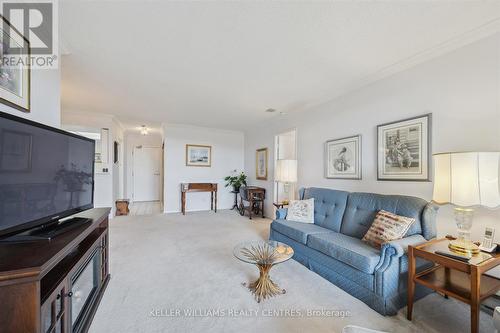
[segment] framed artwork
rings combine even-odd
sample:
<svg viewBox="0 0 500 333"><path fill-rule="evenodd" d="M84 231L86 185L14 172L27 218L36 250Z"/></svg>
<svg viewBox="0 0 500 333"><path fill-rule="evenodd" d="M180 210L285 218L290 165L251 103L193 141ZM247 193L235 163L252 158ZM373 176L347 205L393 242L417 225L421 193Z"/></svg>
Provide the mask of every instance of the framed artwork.
<svg viewBox="0 0 500 333"><path fill-rule="evenodd" d="M325 178L351 179L362 179L362 157L361 150L362 144L361 135L354 136L338 139L330 140L325 143Z"/></svg>
<svg viewBox="0 0 500 333"><path fill-rule="evenodd" d="M17 59L19 56L19 61L12 61L7 65L0 66L0 102L24 112L30 112L30 84L31 70L29 64L26 63L26 58L30 58L30 54L25 55L11 54L9 50L9 45L17 44L19 48L26 46L29 54L30 46L29 41L22 35L4 18L0 16L2 20L0 27L1 36L0 43L0 56L3 58L7 57L9 59ZM4 31L4 27L9 27L8 31ZM19 44L24 42L24 46Z"/></svg>
<svg viewBox="0 0 500 333"><path fill-rule="evenodd" d="M27 172L31 171L32 159L32 135L28 133L10 130L3 130L1 134L0 159L0 172Z"/></svg>
<svg viewBox="0 0 500 333"><path fill-rule="evenodd" d="M202 145L186 144L186 166L211 167L211 146Z"/></svg>
<svg viewBox="0 0 500 333"><path fill-rule="evenodd" d="M267 180L268 174L268 149L266 148L263 148L256 150L256 179L263 180Z"/></svg>
<svg viewBox="0 0 500 333"><path fill-rule="evenodd" d="M431 124L432 114L428 114L420 116L377 126L378 142L378 161L377 165L378 180L417 181L430 181L430 177L429 173L431 157Z"/></svg>

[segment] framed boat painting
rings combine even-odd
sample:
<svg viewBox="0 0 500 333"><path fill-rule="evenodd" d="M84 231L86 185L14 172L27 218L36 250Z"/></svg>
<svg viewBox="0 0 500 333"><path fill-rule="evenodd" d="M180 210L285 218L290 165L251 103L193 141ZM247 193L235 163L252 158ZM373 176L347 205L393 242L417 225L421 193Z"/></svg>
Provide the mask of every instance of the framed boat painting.
<svg viewBox="0 0 500 333"><path fill-rule="evenodd" d="M186 166L209 167L211 166L211 146L202 145L186 144Z"/></svg>
<svg viewBox="0 0 500 333"><path fill-rule="evenodd" d="M377 126L378 140L378 164L377 171L379 180L410 181L430 181L431 141L431 124L432 114L427 114L421 116L380 125Z"/></svg>

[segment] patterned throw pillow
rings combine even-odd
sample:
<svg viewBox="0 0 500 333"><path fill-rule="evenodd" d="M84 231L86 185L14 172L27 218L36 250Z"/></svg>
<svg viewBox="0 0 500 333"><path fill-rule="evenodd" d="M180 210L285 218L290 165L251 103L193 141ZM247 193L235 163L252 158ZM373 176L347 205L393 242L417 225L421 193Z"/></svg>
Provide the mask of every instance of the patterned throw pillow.
<svg viewBox="0 0 500 333"><path fill-rule="evenodd" d="M374 221L362 240L366 242L370 245L376 248L380 248L382 244L389 241L403 238L411 226L415 221L416 219L397 215L380 209L375 218Z"/></svg>
<svg viewBox="0 0 500 333"><path fill-rule="evenodd" d="M307 223L314 223L314 198L306 200L290 200L287 214L286 219L291 221Z"/></svg>

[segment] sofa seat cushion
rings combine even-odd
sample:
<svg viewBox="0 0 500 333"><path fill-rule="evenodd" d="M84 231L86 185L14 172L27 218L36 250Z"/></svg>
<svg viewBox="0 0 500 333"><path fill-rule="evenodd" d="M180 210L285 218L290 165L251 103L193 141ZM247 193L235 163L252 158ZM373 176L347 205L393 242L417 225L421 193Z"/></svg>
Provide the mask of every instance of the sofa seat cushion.
<svg viewBox="0 0 500 333"><path fill-rule="evenodd" d="M359 239L338 233L333 232L329 233L313 234L308 237L307 246L338 260L367 274L373 274L376 266L380 260L380 251L368 245Z"/></svg>
<svg viewBox="0 0 500 333"><path fill-rule="evenodd" d="M327 233L334 233L330 230L314 224L298 222L286 220L274 220L271 224L271 228L276 231L294 240L303 244L307 244L308 237L309 235Z"/></svg>

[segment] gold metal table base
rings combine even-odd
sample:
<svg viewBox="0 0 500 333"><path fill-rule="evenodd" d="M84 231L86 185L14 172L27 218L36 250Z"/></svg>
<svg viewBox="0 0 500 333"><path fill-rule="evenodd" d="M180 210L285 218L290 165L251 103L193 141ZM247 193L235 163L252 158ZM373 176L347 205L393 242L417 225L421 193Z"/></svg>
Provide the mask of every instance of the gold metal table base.
<svg viewBox="0 0 500 333"><path fill-rule="evenodd" d="M273 241L267 242L243 243L235 248L234 253L237 258L248 263L252 263L258 267L260 274L259 278L256 281L249 284L243 283L254 295L258 303L270 297L287 293L284 289L279 288L279 286L270 279L269 272L274 265L281 263L291 258L294 252L292 248L285 244Z"/></svg>
<svg viewBox="0 0 500 333"><path fill-rule="evenodd" d="M269 275L269 272L273 265L271 264L255 264L259 269L260 275L258 279L254 282L250 283L247 287L254 295L258 303L262 302L261 301L274 296L287 293L285 289L281 289L277 284L272 281ZM246 286L246 282L242 285Z"/></svg>

